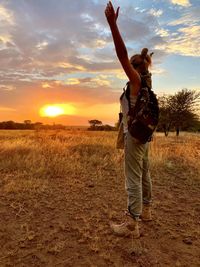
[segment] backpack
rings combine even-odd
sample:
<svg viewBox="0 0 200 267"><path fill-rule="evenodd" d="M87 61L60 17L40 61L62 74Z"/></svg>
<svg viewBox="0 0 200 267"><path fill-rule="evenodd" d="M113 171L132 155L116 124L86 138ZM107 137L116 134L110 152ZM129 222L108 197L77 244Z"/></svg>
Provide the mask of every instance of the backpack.
<svg viewBox="0 0 200 267"><path fill-rule="evenodd" d="M135 106L131 109L130 100L130 83L128 82L126 87L125 94L129 104L128 121L128 130L133 137L137 139L144 144L151 141L154 130L155 130L159 120L159 109L157 97L151 88L151 74L149 73L145 75L141 75L141 88L138 94Z"/></svg>

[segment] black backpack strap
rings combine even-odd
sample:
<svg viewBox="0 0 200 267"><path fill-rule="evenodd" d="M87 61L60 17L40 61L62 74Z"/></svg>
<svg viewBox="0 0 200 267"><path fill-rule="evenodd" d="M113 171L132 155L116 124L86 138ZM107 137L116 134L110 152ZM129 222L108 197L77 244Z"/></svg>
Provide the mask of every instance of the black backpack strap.
<svg viewBox="0 0 200 267"><path fill-rule="evenodd" d="M126 85L125 94L128 101L129 109L130 110L131 109L130 96L130 83L129 81Z"/></svg>

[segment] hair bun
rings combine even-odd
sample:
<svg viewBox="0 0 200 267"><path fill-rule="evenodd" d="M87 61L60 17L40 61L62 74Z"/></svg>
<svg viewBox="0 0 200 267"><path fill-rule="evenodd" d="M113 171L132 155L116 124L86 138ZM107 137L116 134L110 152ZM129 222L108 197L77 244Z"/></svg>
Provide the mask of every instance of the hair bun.
<svg viewBox="0 0 200 267"><path fill-rule="evenodd" d="M143 48L141 52L141 54L142 58L146 58L148 51L148 49L147 48Z"/></svg>

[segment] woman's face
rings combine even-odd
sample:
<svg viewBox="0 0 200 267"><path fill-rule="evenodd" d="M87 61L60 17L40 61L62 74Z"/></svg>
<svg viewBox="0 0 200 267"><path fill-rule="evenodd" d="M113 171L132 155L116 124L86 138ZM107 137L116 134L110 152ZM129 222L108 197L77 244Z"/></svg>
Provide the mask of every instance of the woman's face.
<svg viewBox="0 0 200 267"><path fill-rule="evenodd" d="M139 73L140 73L140 74L148 71L148 68L150 64L149 63L146 59L141 58L141 56L137 55L135 56L133 56L130 60L131 63L135 70Z"/></svg>

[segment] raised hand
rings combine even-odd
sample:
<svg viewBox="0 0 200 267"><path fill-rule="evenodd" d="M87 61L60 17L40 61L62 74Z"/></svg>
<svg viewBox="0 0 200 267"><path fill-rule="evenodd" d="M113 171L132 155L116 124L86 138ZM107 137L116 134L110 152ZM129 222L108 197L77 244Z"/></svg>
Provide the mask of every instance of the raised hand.
<svg viewBox="0 0 200 267"><path fill-rule="evenodd" d="M111 1L110 0L106 7L105 11L105 15L110 26L111 25L114 23L116 23L118 17L119 11L119 9L120 7L117 8L116 13L115 11Z"/></svg>

